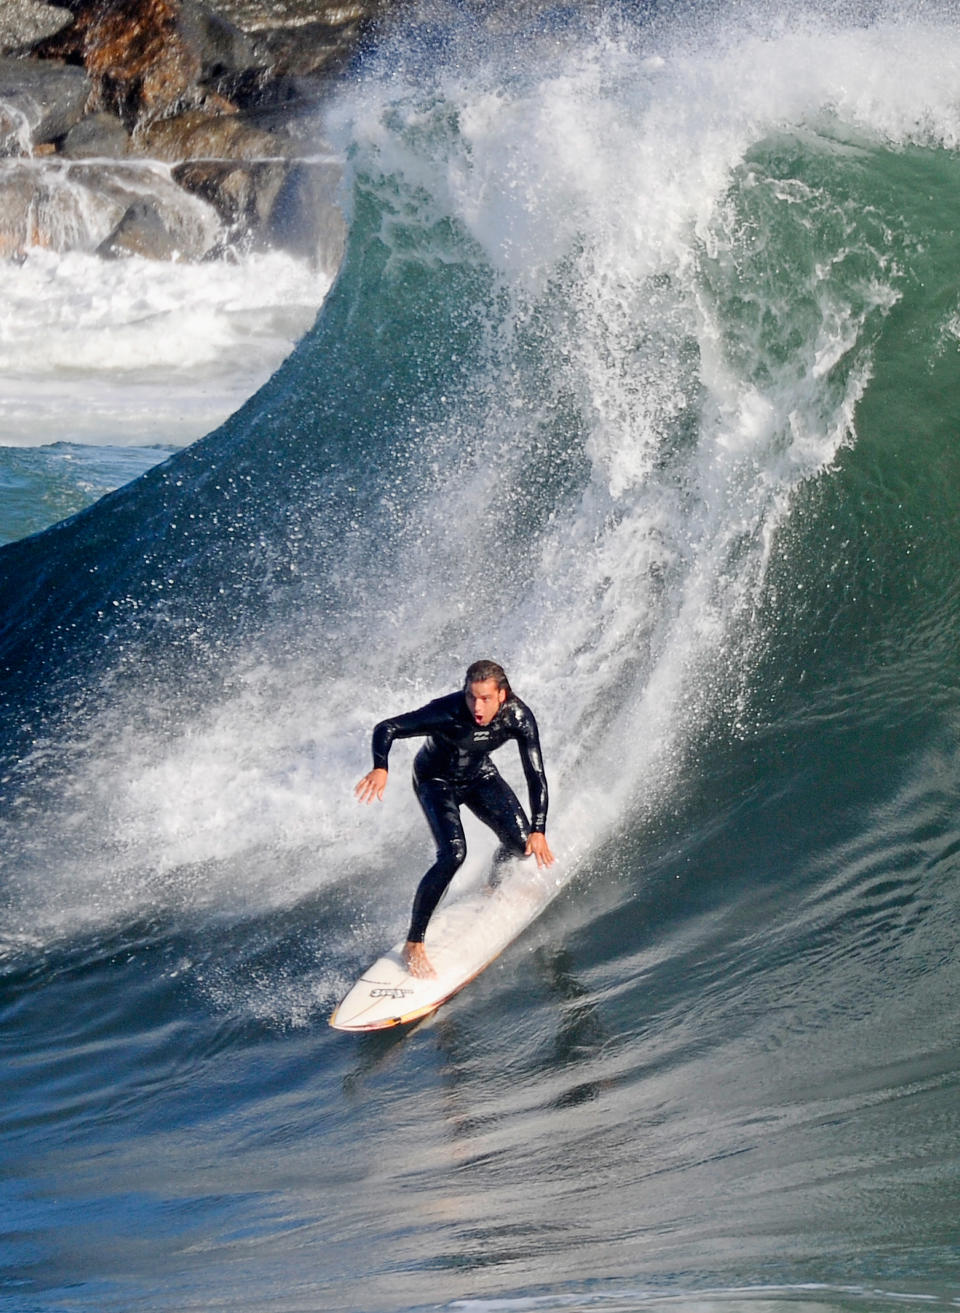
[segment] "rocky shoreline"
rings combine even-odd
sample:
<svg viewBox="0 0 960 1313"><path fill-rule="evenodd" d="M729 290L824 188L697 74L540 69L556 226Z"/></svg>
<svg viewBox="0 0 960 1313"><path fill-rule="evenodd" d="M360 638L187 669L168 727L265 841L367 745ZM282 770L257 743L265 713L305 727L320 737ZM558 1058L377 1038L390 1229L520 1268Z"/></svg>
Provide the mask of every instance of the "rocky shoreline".
<svg viewBox="0 0 960 1313"><path fill-rule="evenodd" d="M19 259L34 245L90 250L108 258L136 254L156 259L204 259L235 249L279 248L331 263L337 259L343 224L333 198L340 169L306 126L384 12L387 0L269 0L89 0L62 0L56 5L30 0L5 0L0 21L0 256Z"/></svg>

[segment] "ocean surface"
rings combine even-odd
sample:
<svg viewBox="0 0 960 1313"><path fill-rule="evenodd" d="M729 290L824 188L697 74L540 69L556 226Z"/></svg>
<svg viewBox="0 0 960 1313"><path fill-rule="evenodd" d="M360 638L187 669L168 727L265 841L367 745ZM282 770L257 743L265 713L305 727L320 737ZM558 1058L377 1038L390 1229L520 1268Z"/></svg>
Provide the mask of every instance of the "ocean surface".
<svg viewBox="0 0 960 1313"><path fill-rule="evenodd" d="M96 266L95 257L38 251L3 269L0 530L0 1292L11 1313L375 1313L900 1312L960 1308L960 9L879 5L766 13L743 5L560 8L527 15L423 9L386 33L329 107L323 127L343 160L347 248L335 280L269 252L248 266ZM374 721L454 688L476 656L499 658L542 726L559 886L550 907L498 962L425 1025L376 1037L334 1033L327 1015L360 970L402 931L430 846L407 783L412 745L397 743L383 806L355 806ZM467 880L489 860L489 836L471 828Z"/></svg>

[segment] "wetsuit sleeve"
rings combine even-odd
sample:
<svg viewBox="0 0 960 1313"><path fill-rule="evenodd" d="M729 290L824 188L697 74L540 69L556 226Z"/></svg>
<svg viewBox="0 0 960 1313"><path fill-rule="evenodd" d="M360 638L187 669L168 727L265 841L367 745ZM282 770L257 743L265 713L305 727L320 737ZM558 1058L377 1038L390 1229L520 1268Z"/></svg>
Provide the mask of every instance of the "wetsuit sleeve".
<svg viewBox="0 0 960 1313"><path fill-rule="evenodd" d="M532 713L524 706L518 719L518 730L517 737L521 761L529 792L531 831L545 833L548 803L548 788L544 770L536 721Z"/></svg>
<svg viewBox="0 0 960 1313"><path fill-rule="evenodd" d="M388 758L391 745L395 739L429 735L444 719L440 709L440 701L434 701L421 708L383 720L374 727L372 739L372 749L374 768L388 769Z"/></svg>

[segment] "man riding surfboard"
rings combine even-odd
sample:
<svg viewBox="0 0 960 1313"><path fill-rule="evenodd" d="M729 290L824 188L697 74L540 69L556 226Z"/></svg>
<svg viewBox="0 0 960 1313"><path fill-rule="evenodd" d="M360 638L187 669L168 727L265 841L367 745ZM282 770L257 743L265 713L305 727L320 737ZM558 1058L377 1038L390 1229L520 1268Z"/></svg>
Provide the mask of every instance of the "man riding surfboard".
<svg viewBox="0 0 960 1313"><path fill-rule="evenodd" d="M417 709L379 722L372 733L373 768L354 789L360 802L382 800L388 777L388 755L395 738L426 737L413 762L413 786L438 848L436 861L423 877L415 895L410 926L403 954L408 971L415 976L435 975L422 944L429 919L466 855L466 843L459 808L465 804L499 839L490 883L497 883L496 867L511 857L534 856L539 866L550 866L555 861L545 836L548 795L535 716L513 692L502 668L494 661L480 660L468 667L462 690L439 698ZM511 738L517 742L529 793L530 820L516 796L491 761L489 754Z"/></svg>

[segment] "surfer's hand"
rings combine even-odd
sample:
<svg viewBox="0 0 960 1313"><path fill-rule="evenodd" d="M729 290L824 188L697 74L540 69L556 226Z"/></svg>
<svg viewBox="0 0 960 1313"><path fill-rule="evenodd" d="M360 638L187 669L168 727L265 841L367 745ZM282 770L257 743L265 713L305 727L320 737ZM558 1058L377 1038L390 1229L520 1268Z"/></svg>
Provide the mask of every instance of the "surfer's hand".
<svg viewBox="0 0 960 1313"><path fill-rule="evenodd" d="M534 832L529 835L524 853L528 856L533 855L536 859L538 867L548 867L552 865L555 859L553 854L548 845L545 835L539 832Z"/></svg>
<svg viewBox="0 0 960 1313"><path fill-rule="evenodd" d="M388 777L388 771L382 768L375 768L359 781L354 790L358 800L368 804L375 800L380 801L383 797Z"/></svg>

